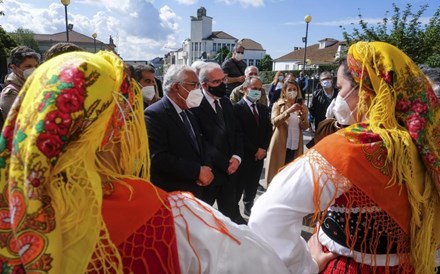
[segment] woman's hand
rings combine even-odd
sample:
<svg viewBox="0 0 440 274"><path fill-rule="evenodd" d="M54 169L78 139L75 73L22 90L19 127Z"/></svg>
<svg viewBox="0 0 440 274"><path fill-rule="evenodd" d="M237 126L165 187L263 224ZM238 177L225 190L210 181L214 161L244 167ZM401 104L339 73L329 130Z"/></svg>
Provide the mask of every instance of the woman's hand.
<svg viewBox="0 0 440 274"><path fill-rule="evenodd" d="M309 249L313 259L315 260L318 265L319 269L319 272L322 272L330 260L332 260L338 256L340 255L330 252L327 253L322 250L322 246L318 239L316 232L314 235L312 235L308 242Z"/></svg>
<svg viewBox="0 0 440 274"><path fill-rule="evenodd" d="M294 104L287 109L287 112L290 113L297 111L298 111L302 110L302 105L300 104L296 103Z"/></svg>

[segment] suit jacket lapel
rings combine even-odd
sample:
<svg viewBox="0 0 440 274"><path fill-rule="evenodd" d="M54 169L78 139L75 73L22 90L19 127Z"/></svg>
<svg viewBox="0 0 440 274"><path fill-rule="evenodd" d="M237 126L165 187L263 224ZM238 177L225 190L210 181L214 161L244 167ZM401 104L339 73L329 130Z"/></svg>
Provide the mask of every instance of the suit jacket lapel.
<svg viewBox="0 0 440 274"><path fill-rule="evenodd" d="M208 115L219 127L223 128L223 127L217 115L217 114L210 104L206 98L205 96L202 100L201 105L202 109L203 107L204 112L208 114Z"/></svg>
<svg viewBox="0 0 440 274"><path fill-rule="evenodd" d="M257 122L255 120L252 109L251 108L243 98L240 102L242 102L242 105L245 110L246 114L250 117L247 118L253 121L251 122L256 126L254 127L258 127ZM259 114L259 119L261 122L261 118ZM258 106L257 104L257 108L258 110Z"/></svg>
<svg viewBox="0 0 440 274"><path fill-rule="evenodd" d="M197 150L197 152L201 154L202 146L202 138L199 127L198 126L197 121L194 115L191 111L186 111L188 118L189 119L193 129L196 139L198 147L196 150Z"/></svg>
<svg viewBox="0 0 440 274"><path fill-rule="evenodd" d="M181 118L180 114L178 114L176 110L168 98L168 97L164 96L163 101L164 106L173 121L181 130L181 132L185 132L184 134L186 137L188 141L194 149L198 152L198 151L194 146L190 136ZM199 149L201 146L198 134L199 135L194 125L195 122L193 118L190 118L191 115L188 115L188 119L190 119L196 138L199 144Z"/></svg>

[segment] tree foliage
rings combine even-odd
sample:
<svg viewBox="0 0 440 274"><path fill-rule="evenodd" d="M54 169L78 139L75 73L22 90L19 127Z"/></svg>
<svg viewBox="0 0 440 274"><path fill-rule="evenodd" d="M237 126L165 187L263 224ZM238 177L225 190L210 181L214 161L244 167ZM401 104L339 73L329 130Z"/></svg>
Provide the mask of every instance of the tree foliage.
<svg viewBox="0 0 440 274"><path fill-rule="evenodd" d="M272 71L273 61L273 60L270 55L266 54L265 54L261 60L259 65L258 68L261 71Z"/></svg>
<svg viewBox="0 0 440 274"><path fill-rule="evenodd" d="M35 40L34 36L34 32L28 29L19 28L13 33L11 33L11 35L14 39L18 45L22 45L27 46L31 48L37 52L40 52L39 46L37 41Z"/></svg>
<svg viewBox="0 0 440 274"><path fill-rule="evenodd" d="M5 57L9 56L10 50L18 45L17 44L16 42L10 34L8 34L0 25L0 53L1 57Z"/></svg>
<svg viewBox="0 0 440 274"><path fill-rule="evenodd" d="M440 67L440 6L436 11L427 24L423 25L419 20L428 7L428 5L422 5L418 11L412 12L412 4L408 3L403 11L394 3L392 4L394 15L389 19L389 11L386 11L385 16L381 22L374 26L370 26L363 18L359 10L358 16L359 20L359 26L353 28L352 33L348 33L344 27L340 26L343 31L343 37L350 45L357 41L382 41L387 42L399 48L404 52L418 64L424 64L433 67Z"/></svg>
<svg viewBox="0 0 440 274"><path fill-rule="evenodd" d="M7 58L8 58L10 54L10 50L17 46L17 44L11 35L9 34L0 26L0 77L1 77L7 73Z"/></svg>
<svg viewBox="0 0 440 274"><path fill-rule="evenodd" d="M223 46L222 48L218 50L215 59L220 64L222 64L226 58L227 58L231 56L231 52L229 50L226 46Z"/></svg>

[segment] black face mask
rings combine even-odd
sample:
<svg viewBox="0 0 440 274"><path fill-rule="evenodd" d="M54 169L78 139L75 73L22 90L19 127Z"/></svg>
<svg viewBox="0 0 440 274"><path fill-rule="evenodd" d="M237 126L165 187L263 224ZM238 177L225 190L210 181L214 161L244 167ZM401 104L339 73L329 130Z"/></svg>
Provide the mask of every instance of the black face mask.
<svg viewBox="0 0 440 274"><path fill-rule="evenodd" d="M226 87L224 83L221 83L219 86L215 87L208 86L208 92L213 95L217 97L221 97L225 96L226 92Z"/></svg>

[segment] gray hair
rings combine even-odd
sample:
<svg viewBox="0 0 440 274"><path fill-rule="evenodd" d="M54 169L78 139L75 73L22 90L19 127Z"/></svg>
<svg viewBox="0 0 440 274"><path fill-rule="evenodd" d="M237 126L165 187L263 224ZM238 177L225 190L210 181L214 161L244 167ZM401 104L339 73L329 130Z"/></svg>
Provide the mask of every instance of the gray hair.
<svg viewBox="0 0 440 274"><path fill-rule="evenodd" d="M243 48L245 50L244 46L242 44L241 40L237 42L238 43L234 45L232 52L236 52L239 48Z"/></svg>
<svg viewBox="0 0 440 274"><path fill-rule="evenodd" d="M164 76L163 83L163 88L164 94L168 94L169 90L170 92L171 86L172 84L177 83L183 80L183 78L186 72L192 72L196 73L195 69L187 65L171 65Z"/></svg>
<svg viewBox="0 0 440 274"><path fill-rule="evenodd" d="M222 69L219 64L212 62L208 62L200 69L198 77L200 83L205 82L209 80L208 75L213 71L217 69L223 70Z"/></svg>
<svg viewBox="0 0 440 274"><path fill-rule="evenodd" d="M33 58L39 63L41 58L40 54L36 52L32 49L26 46L18 46L12 49L10 54L11 64L13 64L18 67L19 66L23 63L25 59L29 58Z"/></svg>
<svg viewBox="0 0 440 274"><path fill-rule="evenodd" d="M259 70L256 66L250 65L252 66L247 66L244 73L246 76L250 73L251 69L254 69L252 68L256 69L257 73L258 74L259 74Z"/></svg>
<svg viewBox="0 0 440 274"><path fill-rule="evenodd" d="M202 67L206 65L206 62L201 60L198 60L194 61L191 65L191 67L195 69L197 74L198 75Z"/></svg>
<svg viewBox="0 0 440 274"><path fill-rule="evenodd" d="M262 81L260 77L256 76L250 76L252 77L247 77L243 84L243 87L248 88L251 83L252 80L255 79L261 83L262 83Z"/></svg>
<svg viewBox="0 0 440 274"><path fill-rule="evenodd" d="M438 99L440 99L440 68L424 68L423 71L425 75L428 79L429 80L434 91Z"/></svg>

